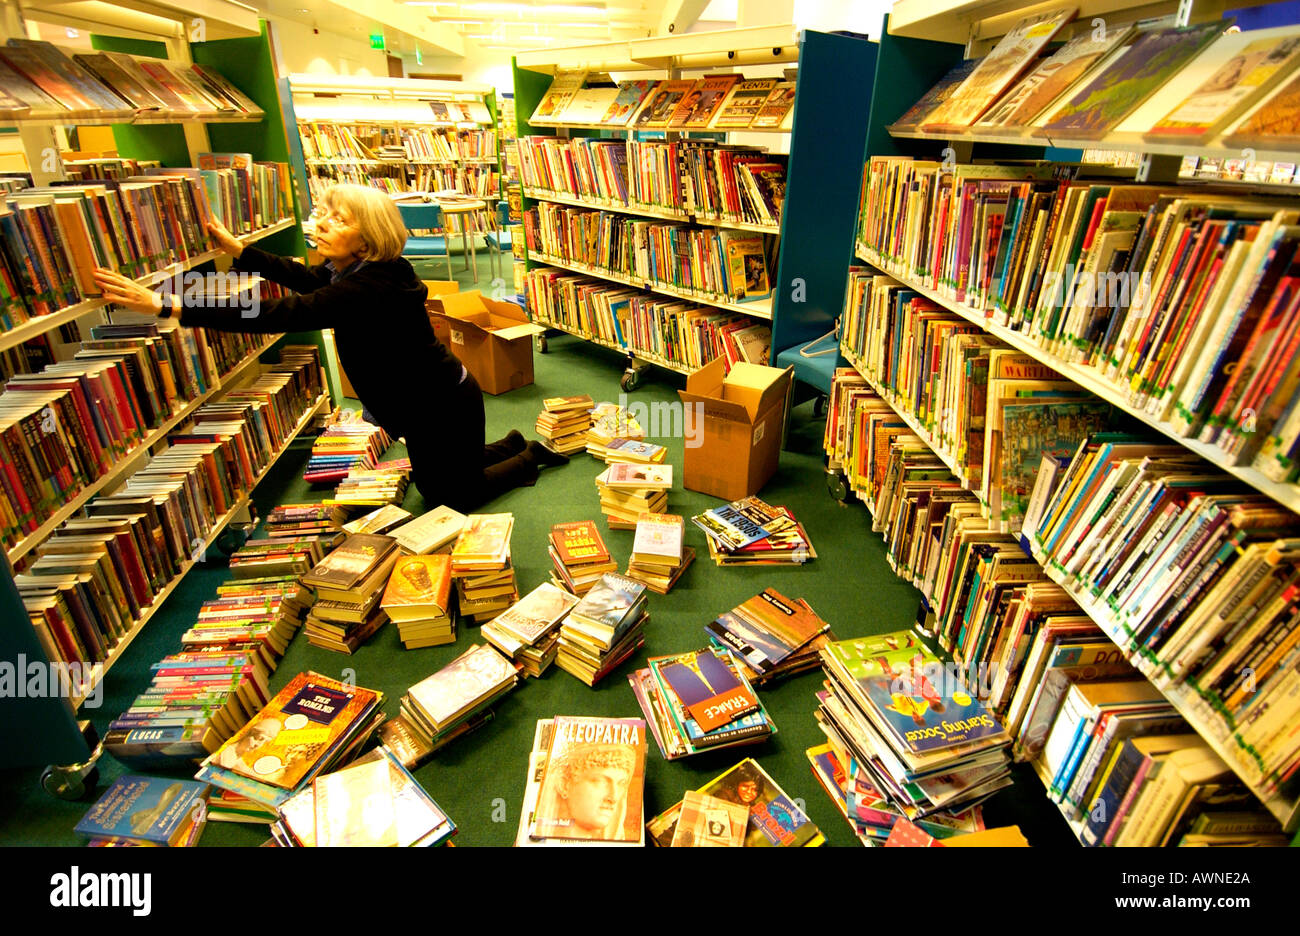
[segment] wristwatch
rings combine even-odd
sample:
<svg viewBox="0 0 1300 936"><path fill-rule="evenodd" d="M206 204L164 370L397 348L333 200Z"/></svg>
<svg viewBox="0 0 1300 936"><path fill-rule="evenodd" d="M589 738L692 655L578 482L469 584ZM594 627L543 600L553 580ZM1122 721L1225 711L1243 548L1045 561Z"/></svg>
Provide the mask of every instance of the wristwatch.
<svg viewBox="0 0 1300 936"><path fill-rule="evenodd" d="M163 318L171 318L177 310L178 302L179 297L173 294L160 297L160 307L158 313L158 317Z"/></svg>

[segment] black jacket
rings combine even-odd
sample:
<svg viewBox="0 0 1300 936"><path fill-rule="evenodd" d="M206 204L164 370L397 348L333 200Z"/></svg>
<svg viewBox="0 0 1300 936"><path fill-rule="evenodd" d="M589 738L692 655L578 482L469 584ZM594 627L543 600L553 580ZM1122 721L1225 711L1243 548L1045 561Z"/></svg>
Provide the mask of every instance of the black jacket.
<svg viewBox="0 0 1300 936"><path fill-rule="evenodd" d="M371 262L331 283L329 269L322 264L311 268L298 261L277 257L251 246L244 249L232 269L260 275L300 294L262 302L255 316L247 317L238 309L208 307L186 303L182 316L183 325L230 331L273 333L333 329L340 362L364 405L392 435L408 435L438 409L430 404L461 382L462 365L436 337L425 308L427 290L406 259Z"/></svg>

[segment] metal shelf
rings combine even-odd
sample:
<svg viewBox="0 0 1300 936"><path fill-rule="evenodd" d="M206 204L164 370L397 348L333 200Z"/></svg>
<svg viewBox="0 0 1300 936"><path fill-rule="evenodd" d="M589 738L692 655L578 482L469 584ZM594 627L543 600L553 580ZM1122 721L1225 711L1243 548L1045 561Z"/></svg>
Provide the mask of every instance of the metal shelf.
<svg viewBox="0 0 1300 936"><path fill-rule="evenodd" d="M81 695L73 699L74 709L78 708L112 667L187 575L198 564L194 559L184 560L179 572L154 598L152 603L132 625L130 629L111 650L106 660L92 669L92 682ZM328 395L323 393L300 419L280 449L273 454L265 467L252 482L249 489L216 523L210 532L203 538L200 553L211 547L234 518L249 505L252 493L310 421L329 400Z"/></svg>
<svg viewBox="0 0 1300 936"><path fill-rule="evenodd" d="M14 347L108 305L104 299L89 299L46 315L35 317L11 329L0 333L0 351ZM222 256L223 252L219 250L211 250L136 279L137 283L146 286L157 285L194 267ZM240 242L246 245L296 225L294 218L287 218L270 226L236 237Z"/></svg>
<svg viewBox="0 0 1300 936"><path fill-rule="evenodd" d="M1300 484L1275 482L1252 467L1232 464L1232 457L1216 446L1180 435L1173 427L1129 403L1125 394L1091 368L1063 360L1039 347L1022 333L992 322L980 311L946 297L942 293L896 273L889 263L864 244L858 243L856 251L858 258L884 271L904 285L976 325L1020 351L1030 355L1099 397L1200 456L1212 464L1293 511L1300 512Z"/></svg>
<svg viewBox="0 0 1300 936"><path fill-rule="evenodd" d="M563 193L557 193L542 189L523 187L523 194L526 198L577 207L604 210L641 217L647 217L709 226L768 234L780 234L780 225L757 224L683 212L678 213L667 209L630 203L609 202L583 198Z"/></svg>
<svg viewBox="0 0 1300 936"><path fill-rule="evenodd" d="M684 290L678 290L672 287L623 276L603 269L556 258L531 251L528 259L604 279L656 293L770 321L772 316L770 298L749 303L733 303L692 293Z"/></svg>

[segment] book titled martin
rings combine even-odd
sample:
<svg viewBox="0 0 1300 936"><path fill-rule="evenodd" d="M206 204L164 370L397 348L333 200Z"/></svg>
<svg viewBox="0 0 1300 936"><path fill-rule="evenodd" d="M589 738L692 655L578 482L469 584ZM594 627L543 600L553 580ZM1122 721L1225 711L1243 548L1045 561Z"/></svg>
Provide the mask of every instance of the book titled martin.
<svg viewBox="0 0 1300 936"><path fill-rule="evenodd" d="M640 841L647 746L646 723L640 718L612 718L556 716L531 837L576 839L597 842L629 842Z"/></svg>

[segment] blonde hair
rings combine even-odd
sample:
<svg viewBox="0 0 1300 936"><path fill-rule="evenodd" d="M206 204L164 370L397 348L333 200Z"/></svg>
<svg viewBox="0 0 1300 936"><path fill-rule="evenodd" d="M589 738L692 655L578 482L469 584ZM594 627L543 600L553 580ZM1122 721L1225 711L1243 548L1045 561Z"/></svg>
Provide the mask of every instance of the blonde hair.
<svg viewBox="0 0 1300 936"><path fill-rule="evenodd" d="M389 195L375 188L353 184L336 184L325 192L323 201L326 208L332 210L344 209L353 217L361 237L368 249L364 259L370 261L386 261L400 258L407 239L407 230L396 206Z"/></svg>

